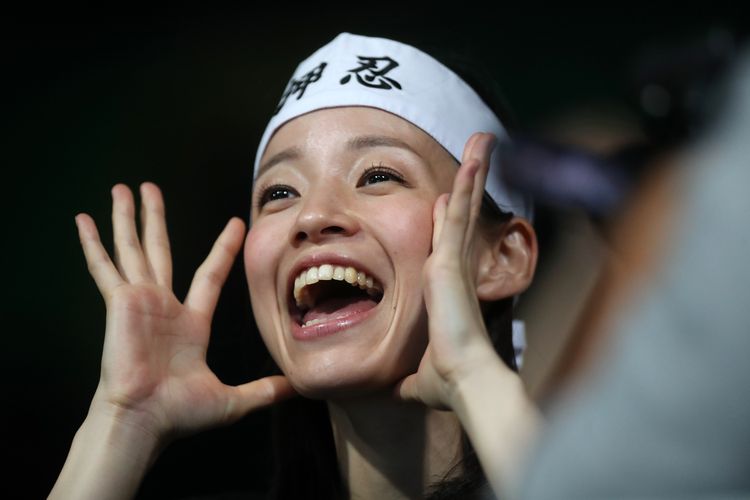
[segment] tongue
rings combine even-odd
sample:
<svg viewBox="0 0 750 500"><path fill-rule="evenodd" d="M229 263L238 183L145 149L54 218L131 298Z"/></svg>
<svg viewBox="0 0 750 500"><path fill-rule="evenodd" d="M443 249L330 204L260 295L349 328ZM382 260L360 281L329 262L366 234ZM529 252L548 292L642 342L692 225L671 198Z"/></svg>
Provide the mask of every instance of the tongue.
<svg viewBox="0 0 750 500"><path fill-rule="evenodd" d="M312 320L318 320L325 321L342 318L350 315L363 312L373 308L378 304L370 298L361 297L353 298L338 297L325 300L306 312L302 320L303 324Z"/></svg>

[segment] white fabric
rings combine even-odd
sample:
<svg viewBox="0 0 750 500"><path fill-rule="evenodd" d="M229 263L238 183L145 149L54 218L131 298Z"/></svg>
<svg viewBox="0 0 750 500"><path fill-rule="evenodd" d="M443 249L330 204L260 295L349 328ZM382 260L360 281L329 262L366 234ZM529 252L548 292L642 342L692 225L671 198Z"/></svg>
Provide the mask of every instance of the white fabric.
<svg viewBox="0 0 750 500"><path fill-rule="evenodd" d="M491 132L500 140L508 135L497 117L469 85L449 69L430 56L411 46L391 40L342 33L299 65L287 87L275 115L271 119L262 137L256 156L254 171L257 177L260 160L271 137L286 122L298 116L319 109L344 106L370 106L390 112L409 121L430 135L459 161L468 138L475 132ZM532 215L530 201L518 194L509 191L502 183L497 155L493 155L485 190L502 210L530 219Z"/></svg>

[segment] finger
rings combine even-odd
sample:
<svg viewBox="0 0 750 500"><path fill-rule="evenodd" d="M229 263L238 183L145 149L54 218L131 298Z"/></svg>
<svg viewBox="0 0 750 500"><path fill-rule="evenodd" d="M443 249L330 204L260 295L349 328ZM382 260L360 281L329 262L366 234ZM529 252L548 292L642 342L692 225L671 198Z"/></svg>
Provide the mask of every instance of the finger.
<svg viewBox="0 0 750 500"><path fill-rule="evenodd" d="M438 243L444 222L448 201L450 195L447 193L443 193L436 200L433 210L433 229L432 248L435 249Z"/></svg>
<svg viewBox="0 0 750 500"><path fill-rule="evenodd" d="M482 166L474 164L479 156L476 151L477 145L483 138L484 134L475 132L468 140L464 148L461 164L455 178L451 195L447 199L444 215L440 222L440 226L437 231L433 230L433 248L436 248L444 229L446 219L450 219L448 233L445 238L456 252L461 247L466 237L467 229L469 229L471 204L474 181L473 177L476 173L476 169ZM432 217L436 218L435 210Z"/></svg>
<svg viewBox="0 0 750 500"><path fill-rule="evenodd" d="M240 418L251 411L271 405L293 397L296 393L287 379L283 376L270 376L231 388L234 393L233 403L229 411L228 417L232 420Z"/></svg>
<svg viewBox="0 0 750 500"><path fill-rule="evenodd" d="M462 154L462 158L461 163L462 165L468 162L474 156L473 152L477 141L481 138L482 134L478 132L473 134L472 134L466 143Z"/></svg>
<svg viewBox="0 0 750 500"><path fill-rule="evenodd" d="M147 281L150 276L138 237L134 216L134 202L132 193L128 187L122 184L117 184L112 189L113 202L112 217L115 253L114 257L115 263L122 276L130 282Z"/></svg>
<svg viewBox="0 0 750 500"><path fill-rule="evenodd" d="M163 198L162 194L158 186L149 182L141 184L140 189L142 205L141 211L143 253L147 264L151 273L159 284L172 288L172 263L169 239L167 231Z"/></svg>
<svg viewBox="0 0 750 500"><path fill-rule="evenodd" d="M496 142L495 135L489 134L482 134L482 136L475 144L472 153L473 157L481 163L475 177L471 200L470 226L469 233L473 229L472 225L477 218L481 209L490 162L492 152Z"/></svg>
<svg viewBox="0 0 750 500"><path fill-rule="evenodd" d="M89 272L93 278L102 296L106 299L114 288L124 282L101 242L99 234L93 219L88 214L78 214L75 219L80 241L88 268Z"/></svg>
<svg viewBox="0 0 750 500"><path fill-rule="evenodd" d="M471 195L473 190L474 178L480 165L476 159L470 159L467 163L461 166L456 176L451 194L446 208L446 212L441 229L439 244L443 242L448 244L447 248L460 249L466 237L466 233L469 223L469 218L471 203Z"/></svg>
<svg viewBox="0 0 750 500"><path fill-rule="evenodd" d="M228 223L214 244L209 254L196 272L185 300L185 305L210 317L212 316L222 288L230 271L235 258L242 244L245 229L244 222L235 216Z"/></svg>

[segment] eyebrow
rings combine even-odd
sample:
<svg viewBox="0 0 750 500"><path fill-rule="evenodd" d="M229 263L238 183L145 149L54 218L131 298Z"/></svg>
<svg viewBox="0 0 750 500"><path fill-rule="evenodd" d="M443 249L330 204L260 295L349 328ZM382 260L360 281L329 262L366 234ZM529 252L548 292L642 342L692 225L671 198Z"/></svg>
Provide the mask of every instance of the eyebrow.
<svg viewBox="0 0 750 500"><path fill-rule="evenodd" d="M255 177L258 178L264 173L272 167L280 163L285 161L298 159L303 155L300 149L296 147L290 147L276 154L260 166Z"/></svg>
<svg viewBox="0 0 750 500"><path fill-rule="evenodd" d="M421 155L405 142L399 139L393 137L377 135L365 135L355 137L347 141L346 148L351 151L356 151L364 149L380 147L389 147L403 149L415 154L421 158ZM296 147L291 147L277 153L259 167L256 177L257 178L264 174L267 170L280 163L286 161L299 159L302 155L302 151Z"/></svg>
<svg viewBox="0 0 750 500"><path fill-rule="evenodd" d="M418 156L421 156L410 146L405 142L399 139L387 136L371 135L366 135L364 136L358 136L351 139L347 142L347 149L352 150L358 150L377 147L390 147L404 149Z"/></svg>

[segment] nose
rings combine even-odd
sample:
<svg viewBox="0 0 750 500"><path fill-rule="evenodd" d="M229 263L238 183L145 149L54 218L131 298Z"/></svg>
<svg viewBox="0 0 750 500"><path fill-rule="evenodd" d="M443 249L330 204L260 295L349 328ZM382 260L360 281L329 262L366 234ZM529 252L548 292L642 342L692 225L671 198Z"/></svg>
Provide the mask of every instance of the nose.
<svg viewBox="0 0 750 500"><path fill-rule="evenodd" d="M359 231L359 224L353 215L346 196L330 183L326 186L316 186L303 195L303 200L290 236L293 244L305 242L319 243L327 239L342 236L350 236Z"/></svg>

